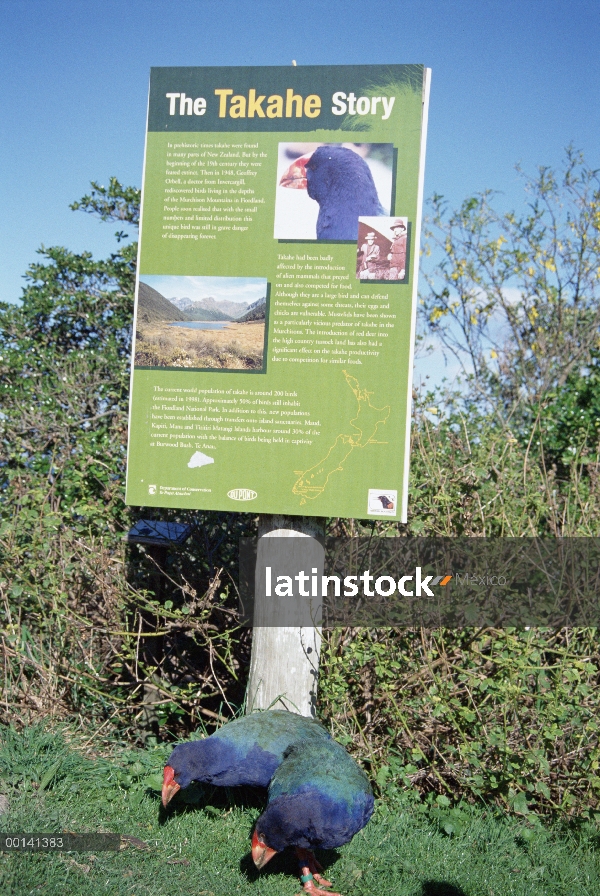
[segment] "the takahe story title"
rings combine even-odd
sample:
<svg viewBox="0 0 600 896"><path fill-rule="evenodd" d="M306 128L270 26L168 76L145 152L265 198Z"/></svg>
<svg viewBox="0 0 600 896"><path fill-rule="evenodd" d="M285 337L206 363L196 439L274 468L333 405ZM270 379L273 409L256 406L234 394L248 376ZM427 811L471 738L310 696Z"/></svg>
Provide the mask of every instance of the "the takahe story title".
<svg viewBox="0 0 600 896"><path fill-rule="evenodd" d="M300 118L304 115L309 118L317 118L321 114L322 98L314 93L304 97L288 87L284 95L275 94L268 96L259 94L255 88L250 88L247 95L235 94L232 88L217 88L213 91L218 100L218 117L247 118ZM395 101L395 96L357 96L352 92L336 91L332 97L331 111L333 115L381 115L382 120L386 120L390 117ZM203 97L192 98L178 92L166 92L165 97L169 104L169 115L205 115L207 108L207 100Z"/></svg>

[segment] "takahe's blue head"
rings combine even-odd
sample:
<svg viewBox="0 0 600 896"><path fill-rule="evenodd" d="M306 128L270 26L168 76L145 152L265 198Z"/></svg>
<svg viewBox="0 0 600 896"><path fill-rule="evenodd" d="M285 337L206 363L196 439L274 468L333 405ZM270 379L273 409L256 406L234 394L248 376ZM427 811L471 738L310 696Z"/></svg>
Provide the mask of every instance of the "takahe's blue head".
<svg viewBox="0 0 600 896"><path fill-rule="evenodd" d="M235 786L245 785L266 787L279 761L279 757L255 743L249 744L240 744L223 737L213 735L205 740L179 744L173 751L164 770L163 785L163 802L165 806L179 790L186 787L193 781L209 783L218 786Z"/></svg>
<svg viewBox="0 0 600 896"><path fill-rule="evenodd" d="M313 153L295 160L279 182L281 186L307 190L308 196L319 203L319 213L317 221L317 239L338 240L356 240L358 235L358 216L379 216L384 214L370 168L361 156L352 150L338 144L319 146Z"/></svg>
<svg viewBox="0 0 600 896"><path fill-rule="evenodd" d="M180 789L185 788L193 781L207 781L218 775L219 771L225 774L235 761L235 749L233 745L211 738L205 740L179 744L175 747L164 769L162 795L163 805L167 805L170 800Z"/></svg>
<svg viewBox="0 0 600 896"><path fill-rule="evenodd" d="M306 164L307 192L310 197L321 203L325 201L331 193L339 190L347 195L358 194L375 202L379 203L373 178L368 165L355 151L339 145L324 145L316 149Z"/></svg>

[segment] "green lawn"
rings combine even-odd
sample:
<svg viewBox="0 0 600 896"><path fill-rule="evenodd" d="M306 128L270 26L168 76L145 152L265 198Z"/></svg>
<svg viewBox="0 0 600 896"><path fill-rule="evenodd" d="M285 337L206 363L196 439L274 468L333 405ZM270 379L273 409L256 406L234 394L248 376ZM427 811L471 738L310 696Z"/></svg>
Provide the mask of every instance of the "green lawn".
<svg viewBox="0 0 600 896"><path fill-rule="evenodd" d="M157 790L167 748L136 752L115 749L114 759L87 759L65 745L60 736L32 728L22 734L0 731L0 790L9 797L8 813L0 817L2 832L109 831L138 838L149 846L144 849L130 845L118 852L0 854L0 891L4 894L42 893L46 896L100 896L157 896L170 893L194 896L231 896L236 893L260 896L292 896L300 890L293 856L277 856L260 876L249 859L249 835L261 805L261 793L192 788L176 797L166 813L162 810ZM393 807L380 803L370 824L340 851L320 855L336 890L347 896L538 896L598 896L600 889L599 833L589 822L576 829L549 830L522 819L503 817L479 807L433 815L417 806Z"/></svg>

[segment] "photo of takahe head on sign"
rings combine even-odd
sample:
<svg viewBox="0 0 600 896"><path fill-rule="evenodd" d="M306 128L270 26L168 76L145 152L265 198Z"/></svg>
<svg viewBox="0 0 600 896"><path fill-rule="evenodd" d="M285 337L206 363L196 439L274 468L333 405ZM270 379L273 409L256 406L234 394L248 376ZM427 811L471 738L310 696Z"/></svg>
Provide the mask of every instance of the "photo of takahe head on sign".
<svg viewBox="0 0 600 896"><path fill-rule="evenodd" d="M358 216L386 216L390 214L392 191L394 153L392 144L347 143L339 144L295 143L279 143L274 235L279 240L355 242L358 236Z"/></svg>
<svg viewBox="0 0 600 896"><path fill-rule="evenodd" d="M369 217L359 217L356 277L361 280L406 282L407 272L407 251L408 219L404 217Z"/></svg>

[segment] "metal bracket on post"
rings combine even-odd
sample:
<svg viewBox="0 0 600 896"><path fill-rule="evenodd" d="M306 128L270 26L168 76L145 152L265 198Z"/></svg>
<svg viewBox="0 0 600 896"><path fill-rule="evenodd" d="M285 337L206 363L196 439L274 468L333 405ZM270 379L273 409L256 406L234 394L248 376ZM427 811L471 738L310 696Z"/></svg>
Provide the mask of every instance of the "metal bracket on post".
<svg viewBox="0 0 600 896"><path fill-rule="evenodd" d="M313 625L276 625L270 617L271 605L265 594L264 583L257 572L254 606L254 619L250 671L246 699L246 713L259 709L284 709L311 717L315 717L321 641L321 627ZM324 528L321 520L305 517L261 516L259 520L259 535L257 571L267 565L275 569L282 556L282 545L279 539L295 539L284 550L287 574L293 574L294 569L317 569L322 575L324 563L324 549L318 539L324 536ZM302 606L297 603L298 619L306 621L306 612L302 613Z"/></svg>

